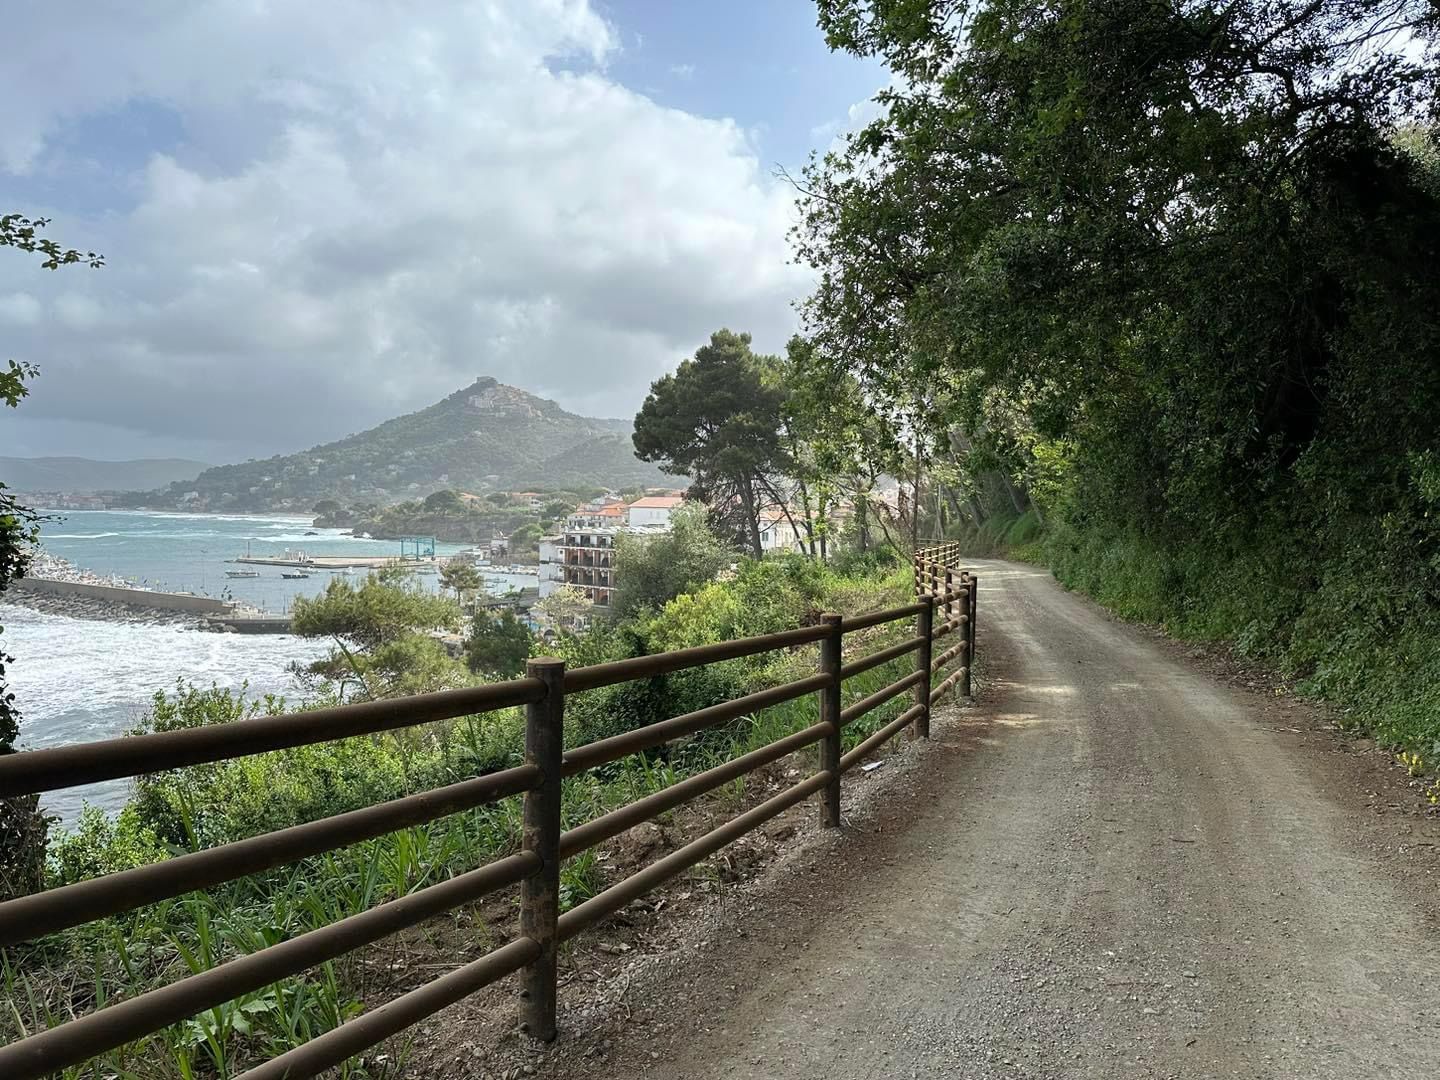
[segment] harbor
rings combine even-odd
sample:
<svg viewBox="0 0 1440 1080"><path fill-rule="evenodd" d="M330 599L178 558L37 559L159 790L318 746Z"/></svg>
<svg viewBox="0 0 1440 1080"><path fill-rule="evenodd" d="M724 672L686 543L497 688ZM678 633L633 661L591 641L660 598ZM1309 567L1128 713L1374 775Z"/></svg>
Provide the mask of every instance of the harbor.
<svg viewBox="0 0 1440 1080"><path fill-rule="evenodd" d="M403 567L420 574L437 573L450 562L459 561L472 564L481 574L536 576L538 567L534 566L512 565L496 565L475 560L471 553L466 552L417 558L412 557L357 555L310 555L303 551L276 556L239 556L229 559L227 563L254 566L335 572L349 570L375 571L393 566Z"/></svg>
<svg viewBox="0 0 1440 1080"><path fill-rule="evenodd" d="M372 555L309 555L303 551L276 556L238 556L226 561L233 564L286 568L309 569L326 571L357 570L375 571L393 565L401 565L412 568L419 572L438 572L439 568L455 556L437 556L420 559L409 558L401 559L393 555L376 556Z"/></svg>

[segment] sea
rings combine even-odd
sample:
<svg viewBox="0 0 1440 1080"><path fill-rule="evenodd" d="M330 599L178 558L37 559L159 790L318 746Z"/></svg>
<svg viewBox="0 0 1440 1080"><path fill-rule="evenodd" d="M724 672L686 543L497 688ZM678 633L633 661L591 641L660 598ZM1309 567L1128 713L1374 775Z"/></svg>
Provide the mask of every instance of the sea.
<svg viewBox="0 0 1440 1080"><path fill-rule="evenodd" d="M281 694L299 703L301 690L287 670L292 663L314 660L328 651L327 643L286 635L241 635L130 621L99 621L42 613L0 599L0 647L15 657L6 672L21 713L21 748L40 748L118 736L135 725L157 691L173 691L178 683L244 689L247 695ZM260 567L261 578L226 578L236 556L401 555L399 542L352 537L341 530L312 528L309 517L118 511L52 511L40 534L43 549L95 574L120 577L137 586L236 599L274 613L286 612L296 596L321 593L333 575L319 572L306 579L284 579L278 567ZM122 805L130 788L126 780L48 793L42 804L66 823L74 821L86 801L112 813ZM534 575L486 573L487 590L497 593L537 584ZM454 554L462 545L436 543L436 554ZM436 589L436 576L417 576L420 586Z"/></svg>

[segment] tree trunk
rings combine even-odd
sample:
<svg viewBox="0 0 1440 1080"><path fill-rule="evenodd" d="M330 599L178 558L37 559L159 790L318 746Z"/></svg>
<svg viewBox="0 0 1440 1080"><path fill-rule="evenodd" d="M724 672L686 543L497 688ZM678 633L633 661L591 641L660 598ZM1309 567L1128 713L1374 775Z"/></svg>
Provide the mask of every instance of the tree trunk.
<svg viewBox="0 0 1440 1080"><path fill-rule="evenodd" d="M818 553L814 524L815 514L809 495L807 486L803 480L797 480L797 489L800 497L805 534L805 545L807 552L812 559L817 557ZM795 525L792 517L791 524L794 529ZM797 540L800 533L797 529Z"/></svg>
<svg viewBox="0 0 1440 1080"><path fill-rule="evenodd" d="M912 500L911 541L912 552L919 549L919 523L922 500L921 483L921 477L923 461L921 441L917 430L916 436L914 478L914 492Z"/></svg>
<svg viewBox="0 0 1440 1080"><path fill-rule="evenodd" d="M750 477L744 477L739 485L743 511L746 517L746 524L749 530L752 553L757 560L763 558L763 550L758 520L758 512L754 489L754 480Z"/></svg>
<svg viewBox="0 0 1440 1080"><path fill-rule="evenodd" d="M968 498L968 505L970 509L977 529L983 526L987 518L983 508L977 496L972 493Z"/></svg>
<svg viewBox="0 0 1440 1080"><path fill-rule="evenodd" d="M1021 495L1017 490L1005 470L997 470L1012 505L1017 515L1022 515L1025 511L1026 507L1022 504Z"/></svg>

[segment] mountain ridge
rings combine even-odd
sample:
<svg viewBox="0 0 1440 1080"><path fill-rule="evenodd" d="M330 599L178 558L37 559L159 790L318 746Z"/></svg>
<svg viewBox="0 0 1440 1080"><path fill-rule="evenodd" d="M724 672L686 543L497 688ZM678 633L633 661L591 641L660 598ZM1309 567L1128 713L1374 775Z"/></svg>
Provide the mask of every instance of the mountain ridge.
<svg viewBox="0 0 1440 1080"><path fill-rule="evenodd" d="M634 457L627 421L579 417L552 401L484 376L432 405L383 422L371 428L300 452L206 469L190 482L176 482L157 492L135 494L140 505L186 506L212 510L305 509L322 499L354 504L389 502L450 488L473 492L581 485L618 488L675 484L674 479Z"/></svg>
<svg viewBox="0 0 1440 1080"><path fill-rule="evenodd" d="M122 491L143 488L155 488L177 481L193 479L212 466L208 463L184 458L145 458L114 460L96 459L77 456L0 456L0 481L18 491L51 491L69 494L90 494L103 491Z"/></svg>

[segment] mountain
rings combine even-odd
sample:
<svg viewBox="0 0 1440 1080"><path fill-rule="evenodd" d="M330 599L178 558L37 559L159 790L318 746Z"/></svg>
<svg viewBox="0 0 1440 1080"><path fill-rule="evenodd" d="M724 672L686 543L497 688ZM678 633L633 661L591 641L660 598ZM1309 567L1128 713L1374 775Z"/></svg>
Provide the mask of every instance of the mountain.
<svg viewBox="0 0 1440 1080"><path fill-rule="evenodd" d="M581 417L563 410L558 404L488 378L484 378L421 411L390 420L372 429L300 453L207 469L192 481L172 484L163 491L135 497L137 502L151 506L185 506L213 510L309 509L321 499L334 499L346 505L411 498L447 488L471 492L584 486L623 488L676 484L677 480L634 458L629 422Z"/></svg>
<svg viewBox="0 0 1440 1080"><path fill-rule="evenodd" d="M157 488L178 481L192 480L209 467L205 462L174 458L107 461L73 457L0 457L0 480L13 489L24 492L33 491L85 494L101 491L122 491Z"/></svg>

